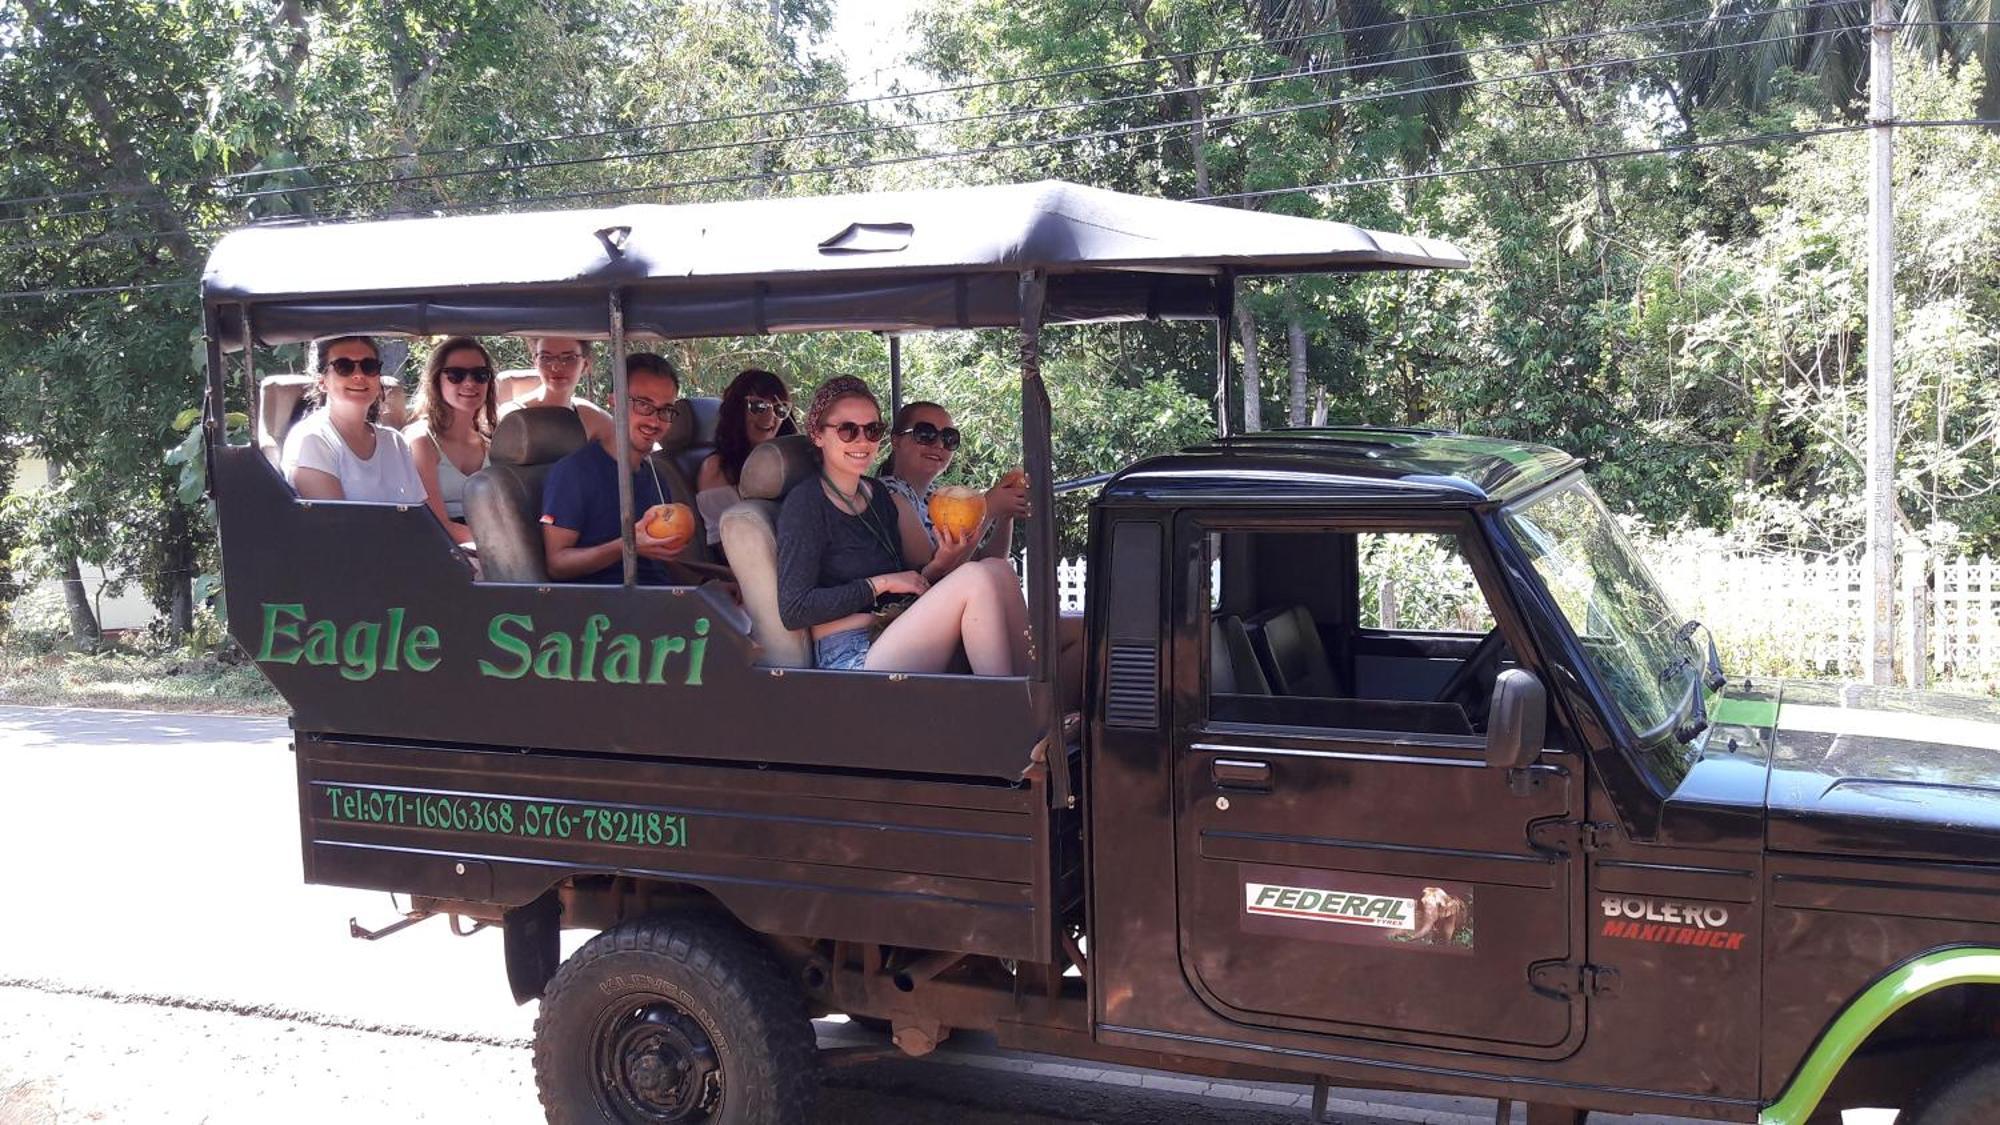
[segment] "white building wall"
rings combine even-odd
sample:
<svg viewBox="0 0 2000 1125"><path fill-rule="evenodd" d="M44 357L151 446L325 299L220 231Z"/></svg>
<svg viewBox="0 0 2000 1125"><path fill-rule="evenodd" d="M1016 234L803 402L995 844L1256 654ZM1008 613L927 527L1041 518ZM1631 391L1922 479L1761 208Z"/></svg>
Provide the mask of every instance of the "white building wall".
<svg viewBox="0 0 2000 1125"><path fill-rule="evenodd" d="M144 627L157 615L136 584L129 584L124 591L115 595L107 595L103 589L116 574L101 568L85 565L80 568L86 592L97 611L100 628L108 630L140 629ZM24 456L18 464L12 492L16 495L27 495L46 489L50 483L47 463L39 457ZM60 580L50 579L37 584L34 589L47 591L57 598L61 597Z"/></svg>

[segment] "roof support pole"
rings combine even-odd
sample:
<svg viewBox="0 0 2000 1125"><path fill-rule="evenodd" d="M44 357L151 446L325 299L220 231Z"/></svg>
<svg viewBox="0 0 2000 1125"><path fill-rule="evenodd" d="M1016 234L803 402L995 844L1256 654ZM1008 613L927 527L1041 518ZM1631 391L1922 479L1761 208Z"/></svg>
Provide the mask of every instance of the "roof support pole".
<svg viewBox="0 0 2000 1125"><path fill-rule="evenodd" d="M261 425L261 419L256 419L259 413L258 390L254 359L255 331L250 304L244 303L238 306L242 327L242 345L243 355L242 376L251 414L257 425ZM308 345L309 358L316 354L316 346Z"/></svg>
<svg viewBox="0 0 2000 1125"><path fill-rule="evenodd" d="M1067 749L1063 734L1057 649L1060 643L1060 611L1056 582L1055 506L1050 403L1042 377L1042 326L1047 284L1043 271L1031 270L1020 273L1022 428L1025 459L1030 469L1030 499L1036 518L1026 521L1028 597L1030 632L1030 698L1045 738L1052 801L1063 807L1071 806Z"/></svg>
<svg viewBox="0 0 2000 1125"><path fill-rule="evenodd" d="M212 494L216 480L214 453L226 440L226 377L220 333L219 313L215 307L204 305L203 314L206 375L202 418L206 479ZM257 413L254 389L246 410L253 421Z"/></svg>
<svg viewBox="0 0 2000 1125"><path fill-rule="evenodd" d="M1225 269L1220 272L1217 280L1216 307L1216 369L1217 421L1219 437L1229 437L1232 432L1230 418L1232 397L1230 393L1231 351L1231 338L1236 297L1236 280L1233 271Z"/></svg>
<svg viewBox="0 0 2000 1125"><path fill-rule="evenodd" d="M903 375L900 336L893 334L887 334L891 398L891 419L896 418L901 412L903 400Z"/></svg>
<svg viewBox="0 0 2000 1125"><path fill-rule="evenodd" d="M631 464L630 433L630 405L627 393L626 347L623 290L613 289L608 297L612 401L618 473L618 502L623 551L622 584L629 589L636 585L636 549L633 478L636 466Z"/></svg>

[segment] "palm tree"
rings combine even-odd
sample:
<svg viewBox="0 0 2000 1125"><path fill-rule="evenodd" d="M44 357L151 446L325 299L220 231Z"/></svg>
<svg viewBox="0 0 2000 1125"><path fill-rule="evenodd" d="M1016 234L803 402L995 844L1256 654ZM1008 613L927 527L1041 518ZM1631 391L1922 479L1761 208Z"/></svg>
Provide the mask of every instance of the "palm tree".
<svg viewBox="0 0 2000 1125"><path fill-rule="evenodd" d="M1867 0L1810 0L1772 4L1764 0L1718 0L1692 46L1712 46L1716 50L1687 57L1681 68L1682 89L1699 105L1733 104L1756 109L1769 99L1773 78L1784 69L1816 77L1830 104L1849 116L1860 117L1868 100L1869 34L1872 4ZM1895 0L1899 43L1934 64L1978 66L1986 79L1977 113L1991 119L2000 108L2000 0Z"/></svg>

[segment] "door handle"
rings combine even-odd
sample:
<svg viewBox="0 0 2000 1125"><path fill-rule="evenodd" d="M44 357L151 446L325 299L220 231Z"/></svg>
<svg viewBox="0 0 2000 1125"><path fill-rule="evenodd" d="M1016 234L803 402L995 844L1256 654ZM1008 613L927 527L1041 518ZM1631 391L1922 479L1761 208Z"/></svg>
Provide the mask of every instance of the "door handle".
<svg viewBox="0 0 2000 1125"><path fill-rule="evenodd" d="M1211 764L1211 780L1218 788L1243 791L1266 792L1271 791L1272 769L1268 762L1217 758Z"/></svg>

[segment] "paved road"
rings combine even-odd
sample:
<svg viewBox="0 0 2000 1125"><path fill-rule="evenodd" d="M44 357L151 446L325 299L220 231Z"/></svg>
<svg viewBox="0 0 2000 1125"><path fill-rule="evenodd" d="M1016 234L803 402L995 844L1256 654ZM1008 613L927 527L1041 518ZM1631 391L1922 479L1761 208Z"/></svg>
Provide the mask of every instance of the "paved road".
<svg viewBox="0 0 2000 1125"><path fill-rule="evenodd" d="M79 1121L245 1122L404 1119L437 1122L539 1122L526 1050L535 1013L507 996L497 933L455 937L436 919L377 944L351 940L346 919L379 924L395 917L388 897L301 884L293 765L282 720L0 706L0 884L8 890L7 924L0 931L0 1125ZM986 1122L1207 1122L1258 1125L1302 1121L1303 1087L1198 1082L1174 1076L996 1054L972 1040L922 1062L894 1059L833 1071L826 1080L822 1120L827 1123ZM1338 1093L1337 1119L1355 1125L1401 1122L1484 1125L1493 1121L1490 1101ZM822 1021L823 1043L855 1043L856 1030Z"/></svg>

